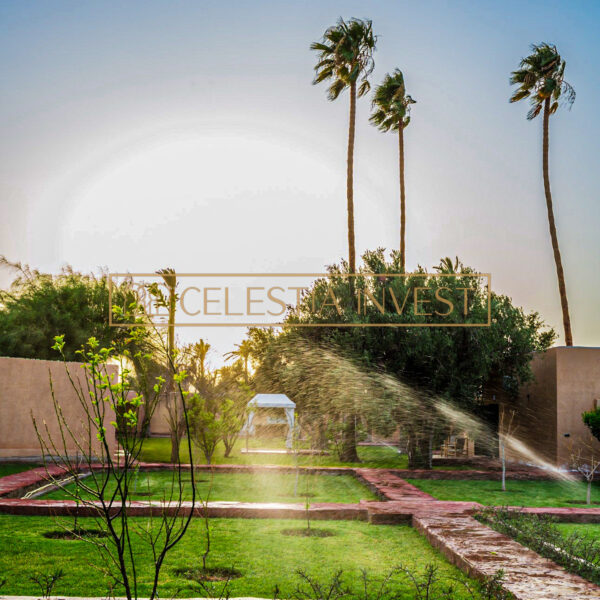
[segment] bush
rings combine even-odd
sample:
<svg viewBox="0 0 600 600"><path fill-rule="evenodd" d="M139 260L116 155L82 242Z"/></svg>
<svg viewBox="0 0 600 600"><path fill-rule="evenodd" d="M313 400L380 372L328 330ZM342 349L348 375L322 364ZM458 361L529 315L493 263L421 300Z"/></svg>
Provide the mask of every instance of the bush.
<svg viewBox="0 0 600 600"><path fill-rule="evenodd" d="M582 417L584 422L590 430L592 434L596 439L600 441L600 407L595 409L595 410L583 413Z"/></svg>

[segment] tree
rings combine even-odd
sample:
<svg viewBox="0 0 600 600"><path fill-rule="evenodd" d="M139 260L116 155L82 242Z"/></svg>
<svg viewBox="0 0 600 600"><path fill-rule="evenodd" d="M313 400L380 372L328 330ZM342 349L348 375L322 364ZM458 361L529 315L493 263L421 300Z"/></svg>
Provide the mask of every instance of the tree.
<svg viewBox="0 0 600 600"><path fill-rule="evenodd" d="M575 90L564 80L565 64L554 45L544 43L531 46L532 54L521 60L519 69L511 73L510 84L520 86L511 97L509 102L516 102L530 97L531 107L526 118L531 121L543 111L543 179L549 228L557 274L566 346L572 346L573 342L565 280L555 222L549 176L548 152L549 148L549 117L557 111L561 95L565 94L567 106L571 106L575 99Z"/></svg>
<svg viewBox="0 0 600 600"><path fill-rule="evenodd" d="M386 132L391 131L398 131L399 157L400 205L401 222L400 227L400 262L401 272L405 272L405 235L406 223L405 200L404 153L404 129L410 124L410 107L416 102L406 91L403 74L397 68L392 75L386 74L382 83L376 88L373 100L374 111L370 118L371 123L382 131Z"/></svg>
<svg viewBox="0 0 600 600"><path fill-rule="evenodd" d="M227 400L219 407L217 403L199 395L196 394L190 397L189 405L190 407L190 431L193 443L203 452L207 464L211 465L212 457L217 445L222 438L224 426L223 411L228 411L231 401Z"/></svg>
<svg viewBox="0 0 600 600"><path fill-rule="evenodd" d="M592 435L600 442L600 407L593 410L582 414L582 418L584 423L589 429Z"/></svg>
<svg viewBox="0 0 600 600"><path fill-rule="evenodd" d="M166 343L164 361L166 365L175 364L177 360L177 349L175 343L175 324L176 308L179 297L176 291L177 285L176 273L172 268L158 269L157 274L161 275L167 290L166 296L156 282L148 285L148 289L154 300L154 304L158 307L166 308L168 312ZM179 452L181 440L185 431L184 416L182 406L177 397L174 378L171 370L167 368L167 373L164 396L163 396L167 411L167 423L170 431L171 447L171 455L170 460L172 464L177 464L179 460Z"/></svg>
<svg viewBox="0 0 600 600"><path fill-rule="evenodd" d="M136 337L145 335L145 322L136 318L136 326L128 330L128 338L121 344L104 347L94 338L90 338L78 354L85 370L84 385L70 371L64 351L66 344L64 336L56 336L53 348L59 352L78 402L82 416L79 421L67 417L50 383L53 405L60 433L53 438L45 424L34 422L45 466L49 463L60 467L60 476L56 476L56 470L46 469L48 479L76 500L76 510L83 509L94 516L106 539L76 528L75 535L93 545L100 554L103 565L101 570L111 577L113 584L122 588L128 600L139 597L139 574L142 564L151 561L152 569L149 591L150 600L158 598L159 577L166 556L183 537L194 514L196 499L192 453L188 436L192 481L191 502L183 506L184 486L180 461L174 469L170 491L165 494L167 499L142 528L131 520L131 498L144 441L137 426L144 401L142 395L132 385L127 360ZM176 372L172 361L170 366L184 417L184 430L189 431L185 392L181 386L186 373ZM121 429L114 420L107 428L107 420L113 415L120 415L129 425ZM117 434L117 461L112 455L108 437ZM166 380L160 376L154 384L154 394L158 396ZM148 552L134 552L133 541L136 537ZM112 378L109 365L119 361L118 375ZM64 484L65 474L75 487L74 491ZM81 470L89 471L89 478L79 477ZM70 446L78 448L77 457L73 458Z"/></svg>
<svg viewBox="0 0 600 600"><path fill-rule="evenodd" d="M502 491L506 492L506 450L507 442L510 442L516 430L514 423L514 419L517 412L513 409L509 410L505 405L500 406L499 423L499 453L502 467L501 484Z"/></svg>
<svg viewBox="0 0 600 600"><path fill-rule="evenodd" d="M181 359L189 365L186 369L189 373L197 373L200 381L206 378L207 373L206 358L211 345L202 339L201 338L198 342L187 345L189 346L184 347L181 353Z"/></svg>
<svg viewBox="0 0 600 600"><path fill-rule="evenodd" d="M230 351L224 355L227 361L228 360L236 358L242 361L244 372L244 381L247 385L249 381L249 361L253 353L253 347L250 340L243 340L240 344L236 344L237 350Z"/></svg>
<svg viewBox="0 0 600 600"><path fill-rule="evenodd" d="M570 451L571 465L576 470L584 477L587 483L586 496L586 504L591 505L591 494L593 481L597 473L600 473L600 458L594 438L589 433L587 439L580 439L576 447L571 445Z"/></svg>
<svg viewBox="0 0 600 600"><path fill-rule="evenodd" d="M485 386L499 374L510 384L510 392L517 394L519 384L533 377L529 365L533 353L549 348L556 334L547 329L537 313L528 314L512 304L510 298L491 292L491 325L487 327L289 327L276 337L251 332L257 348L256 384L266 391L282 392L292 396L303 418L311 413L331 427L343 426L349 415L358 415L357 424L367 422L370 428L388 434L390 427L401 426L411 441L411 467L429 467L433 442L447 424L444 415L452 415L456 406L464 416L477 411ZM411 274L398 278L400 255L394 251L389 261L385 259L383 249L363 254L364 272L376 274L357 278L356 291L381 299L382 289L393 289L396 298L404 298L408 290L423 285L433 291L443 286L450 288L449 296L458 304L465 288L473 288L469 295L470 315L461 318L464 324L486 322L488 315L488 292L473 270L456 261L444 258L437 267L442 274L454 273L447 277L428 276L422 268ZM395 323L435 324L439 317L418 315L412 302L406 308L405 314L399 315L391 302L386 303L383 313L374 303L364 303L360 312L348 302L350 290L345 276L347 265L329 267L330 277L315 281L299 306L285 318L288 324L348 323L359 324ZM339 300L341 315L331 303L320 312L312 311L312 298L320 306L329 289Z"/></svg>
<svg viewBox="0 0 600 600"><path fill-rule="evenodd" d="M248 415L248 403L252 396L252 391L248 384L245 383L240 376L240 368L239 361L230 367L225 366L218 370L216 388L216 393L221 397L230 401L227 410L223 411L223 416L224 424L222 440L225 448L224 456L229 458Z"/></svg>
<svg viewBox="0 0 600 600"><path fill-rule="evenodd" d="M377 38L373 33L371 21L352 18L347 22L340 18L335 26L329 27L325 32L321 42L311 43L311 50L317 51L319 55L315 70L316 74L312 84L316 84L326 81L331 81L328 90L328 100L335 101L344 89L350 88L350 103L347 160L347 222L350 272L355 273L355 251L353 180L353 164L355 137L356 107L356 99L366 94L370 88L368 78L374 67L373 55Z"/></svg>
<svg viewBox="0 0 600 600"><path fill-rule="evenodd" d="M65 335L64 355L68 361L77 361L79 348L91 337L97 339L101 345L107 347L113 343L119 343L129 337L127 329L109 326L109 286L107 273L102 272L98 275L81 273L73 270L70 266L64 267L58 275L45 274L20 263L12 263L0 255L0 266L16 271L17 275L8 290L0 290L0 355L5 356L52 360L56 358L48 342L57 335ZM124 309L138 299L130 282L125 281L118 285L113 283L112 302ZM151 334L149 330L142 336L138 336L135 342L143 353L150 351Z"/></svg>

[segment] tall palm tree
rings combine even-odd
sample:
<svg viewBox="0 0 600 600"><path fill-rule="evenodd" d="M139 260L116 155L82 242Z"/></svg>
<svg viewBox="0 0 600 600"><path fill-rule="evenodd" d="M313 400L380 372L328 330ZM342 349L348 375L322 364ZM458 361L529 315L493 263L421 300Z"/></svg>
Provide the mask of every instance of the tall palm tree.
<svg viewBox="0 0 600 600"><path fill-rule="evenodd" d="M368 78L374 67L373 55L377 38L373 33L371 21L352 18L347 22L340 18L335 26L328 28L323 35L322 41L311 44L311 49L319 52L319 59L315 67L316 72L313 84L331 80L328 90L328 100L335 101L344 89L350 88L350 107L347 158L347 208L349 259L349 268L351 273L356 272L354 220L353 181L353 164L355 137L356 99L366 94L370 88Z"/></svg>
<svg viewBox="0 0 600 600"><path fill-rule="evenodd" d="M205 377L206 371L206 358L211 346L210 344L206 342L201 338L197 343L193 345L193 349L195 353L199 360L200 374L202 379L206 378Z"/></svg>
<svg viewBox="0 0 600 600"><path fill-rule="evenodd" d="M532 120L543 111L543 178L550 234L556 267L561 304L566 346L572 346L573 342L565 281L554 216L549 177L548 157L549 135L549 117L558 110L560 97L563 93L567 104L571 106L575 99L575 91L564 79L565 63L554 45L544 43L531 46L532 54L521 60L519 69L511 73L510 83L519 86L509 101L514 102L530 97L531 107L527 115L527 120Z"/></svg>
<svg viewBox="0 0 600 600"><path fill-rule="evenodd" d="M382 131L398 131L399 157L400 204L400 249L401 271L405 272L405 234L406 226L405 203L404 154L404 129L410 124L410 107L416 102L406 91L403 74L398 68L391 74L386 74L382 82L375 90L373 101L374 111L370 118L371 123L376 126Z"/></svg>
<svg viewBox="0 0 600 600"><path fill-rule="evenodd" d="M176 464L179 459L180 444L185 430L185 424L182 408L179 404L177 396L174 376L176 355L175 336L175 328L176 306L178 298L176 291L177 281L175 270L170 267L156 271L163 279L168 291L167 298L163 294L159 296L164 306L168 308L167 355L167 373L165 391L167 418L171 441L171 463ZM153 284L154 293L159 293L157 284Z"/></svg>
<svg viewBox="0 0 600 600"><path fill-rule="evenodd" d="M245 339L240 344L236 344L237 350L230 351L224 355L227 360L235 358L242 361L244 368L244 378L246 384L249 380L249 368L248 370L249 361L254 351L254 349L251 340Z"/></svg>

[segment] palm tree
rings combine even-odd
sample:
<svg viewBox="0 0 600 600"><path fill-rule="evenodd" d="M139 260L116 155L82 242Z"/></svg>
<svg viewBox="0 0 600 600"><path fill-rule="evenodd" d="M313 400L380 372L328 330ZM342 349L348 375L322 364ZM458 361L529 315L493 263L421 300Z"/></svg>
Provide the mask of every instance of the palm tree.
<svg viewBox="0 0 600 600"><path fill-rule="evenodd" d="M244 380L247 385L249 378L249 373L248 366L249 360L253 353L253 346L251 341L247 339L248 340L243 340L240 344L236 344L237 350L230 351L224 355L227 360L234 358L240 359L242 361L244 368Z"/></svg>
<svg viewBox="0 0 600 600"><path fill-rule="evenodd" d="M356 111L356 98L365 95L370 89L368 78L374 67L373 53L377 39L372 30L372 24L370 20L351 19L347 22L340 18L335 26L328 28L323 35L322 41L311 44L311 49L319 52L319 59L315 67L316 74L312 84L317 84L327 80L332 80L328 89L328 100L335 101L344 89L350 88L350 108L347 159L347 207L349 262L350 273L356 272L354 222L353 179L353 165Z"/></svg>
<svg viewBox="0 0 600 600"><path fill-rule="evenodd" d="M575 99L575 91L564 79L565 63L554 46L544 43L531 46L532 54L521 60L519 69L511 73L510 83L520 86L509 100L515 102L530 97L531 106L526 119L531 120L538 116L543 108L543 178L550 234L556 267L563 319L566 346L572 346L573 342L565 281L555 223L549 177L548 157L549 135L549 117L558 110L560 96L564 94L567 105L571 106Z"/></svg>
<svg viewBox="0 0 600 600"><path fill-rule="evenodd" d="M161 300L161 304L168 308L167 357L167 374L165 390L165 394L167 413L167 422L169 427L171 440L171 463L176 464L179 460L179 448L185 429L184 415L177 398L174 375L176 355L175 336L175 328L176 306L178 298L176 291L177 283L176 273L171 267L156 271L163 279L169 295L166 297L158 291L158 287L155 283L151 287Z"/></svg>
<svg viewBox="0 0 600 600"><path fill-rule="evenodd" d="M376 88L373 101L374 111L370 118L371 123L376 126L382 131L398 131L399 157L400 201L400 213L401 217L400 228L400 249L401 271L405 272L405 232L406 226L405 203L404 154L404 137L403 132L410 122L410 106L416 102L411 96L406 94L404 79L402 72L397 68L392 75L386 74L381 84Z"/></svg>
<svg viewBox="0 0 600 600"><path fill-rule="evenodd" d="M198 342L193 345L192 349L194 353L198 357L199 363L200 373L201 379L204 379L206 374L206 358L211 346L210 344L206 342L201 338Z"/></svg>

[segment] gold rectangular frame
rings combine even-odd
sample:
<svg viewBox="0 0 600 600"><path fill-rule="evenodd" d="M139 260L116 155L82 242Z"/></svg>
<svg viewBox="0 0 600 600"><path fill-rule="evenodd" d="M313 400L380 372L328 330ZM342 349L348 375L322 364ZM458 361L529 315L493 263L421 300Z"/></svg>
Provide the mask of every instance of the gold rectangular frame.
<svg viewBox="0 0 600 600"><path fill-rule="evenodd" d="M328 278L337 276L346 277L409 277L413 276L434 277L458 277L465 276L487 278L487 295L488 319L486 323L472 323L468 324L454 323L365 323L320 323L316 324L300 323L294 324L280 323L175 323L173 327L470 327L491 327L491 273L384 273L355 273L351 274L309 273L175 273L176 278L183 277L297 277ZM112 316L112 277L160 277L158 273L108 273L109 289L109 326L129 328L140 325L132 324L113 323ZM157 323L155 327L169 327L169 323Z"/></svg>

